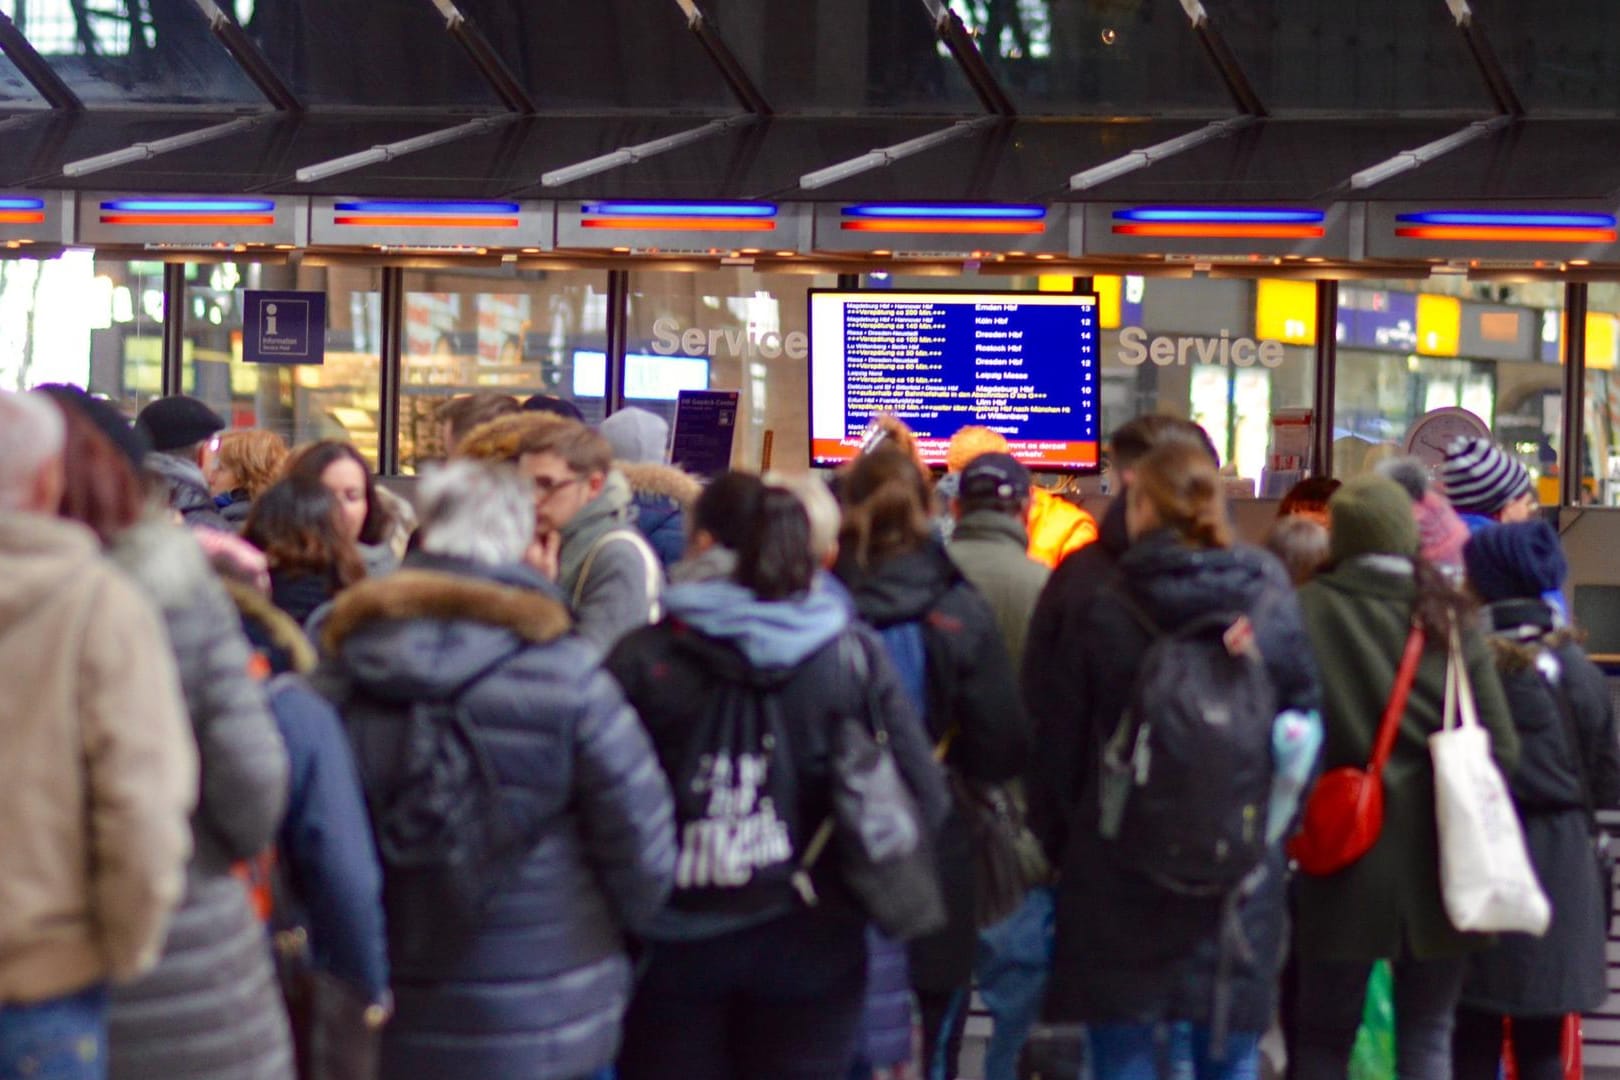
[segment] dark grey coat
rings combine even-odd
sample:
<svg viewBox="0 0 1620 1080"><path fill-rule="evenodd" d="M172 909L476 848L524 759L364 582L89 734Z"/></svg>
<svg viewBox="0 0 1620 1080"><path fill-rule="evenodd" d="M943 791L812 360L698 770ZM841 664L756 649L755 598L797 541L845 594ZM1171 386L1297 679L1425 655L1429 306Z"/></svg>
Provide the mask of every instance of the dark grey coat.
<svg viewBox="0 0 1620 1080"><path fill-rule="evenodd" d="M155 521L126 531L109 553L163 613L199 748L201 791L193 826L195 847L182 906L173 917L161 961L146 977L114 991L109 1019L110 1076L119 1080L292 1080L293 1066L285 1012L273 975L266 933L250 907L244 885L230 873L232 864L267 849L276 834L285 803L288 770L286 754L262 689L248 674L249 650L234 607L186 531Z"/></svg>
<svg viewBox="0 0 1620 1080"><path fill-rule="evenodd" d="M1554 634L1551 614L1539 599L1494 605L1487 612L1498 624L1492 643L1508 706L1521 741L1521 758L1509 781L1535 871L1552 905L1553 917L1547 933L1539 939L1520 934L1501 935L1495 947L1473 956L1462 1002L1471 1009L1517 1016L1552 1016L1595 1009L1607 999L1605 944L1607 936L1605 892L1613 883L1603 880L1596 864L1581 784L1585 773L1597 809L1620 807L1620 752L1611 702L1604 677L1565 634ZM1546 678L1553 671L1568 709L1567 720Z"/></svg>
<svg viewBox="0 0 1620 1080"><path fill-rule="evenodd" d="M586 642L570 633L566 609L537 578L530 584L521 571L492 571L442 558L412 556L400 572L352 587L339 597L323 634L329 661L317 681L340 704L368 792L387 782L392 764L382 751L413 702L449 700L462 685L461 707L491 760L509 817L536 840L509 881L500 887L468 938L449 947L418 948L438 927L417 925L392 907L387 913L397 1014L384 1035L382 1074L390 1080L462 1080L478 1076L557 1080L589 1075L613 1062L632 980L624 933L644 926L663 903L673 877L675 854L671 794L641 724Z"/></svg>

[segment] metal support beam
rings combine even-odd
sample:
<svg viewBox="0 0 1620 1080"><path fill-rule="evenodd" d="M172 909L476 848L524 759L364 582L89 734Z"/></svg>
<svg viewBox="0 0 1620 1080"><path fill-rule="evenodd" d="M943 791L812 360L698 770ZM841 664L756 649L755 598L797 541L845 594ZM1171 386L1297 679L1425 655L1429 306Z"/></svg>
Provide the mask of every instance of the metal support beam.
<svg viewBox="0 0 1620 1080"><path fill-rule="evenodd" d="M1568 282L1565 286L1562 425L1559 451L1561 507L1582 505L1582 477L1585 461L1584 418L1586 354L1586 327L1589 286L1583 282Z"/></svg>
<svg viewBox="0 0 1620 1080"><path fill-rule="evenodd" d="M383 475L397 475L399 471L400 398L402 375L404 329L404 269L397 267L388 267L381 270L381 332L379 364L378 472Z"/></svg>
<svg viewBox="0 0 1620 1080"><path fill-rule="evenodd" d="M163 265L162 289L164 313L160 362L160 389L163 397L184 393L184 351L186 311L186 265L182 262L170 262Z"/></svg>
<svg viewBox="0 0 1620 1080"><path fill-rule="evenodd" d="M560 187L612 169L636 163L742 126L755 123L758 118L750 114L723 118L711 121L699 127L623 148L542 174L541 187Z"/></svg>
<svg viewBox="0 0 1620 1080"><path fill-rule="evenodd" d="M1505 127L1511 122L1509 117L1499 116L1488 120L1478 121L1452 134L1410 150L1401 152L1381 163L1355 173L1348 184L1352 190L1361 190L1375 186L1391 178L1416 168Z"/></svg>
<svg viewBox="0 0 1620 1080"><path fill-rule="evenodd" d="M674 0L686 16L688 28L696 37L742 107L755 116L771 116L773 110L764 96L723 38L708 19L696 0Z"/></svg>
<svg viewBox="0 0 1620 1080"><path fill-rule="evenodd" d="M371 165L390 161L402 156L494 130L515 118L510 114L482 118L437 131L387 144L376 145L369 149L298 169L294 176L299 183L310 183L323 180Z"/></svg>
<svg viewBox="0 0 1620 1080"><path fill-rule="evenodd" d="M1525 110L1500 61L1482 30L1476 23L1468 0L1446 0L1447 5L1494 102L1498 112L1503 115L1518 118L1525 114Z"/></svg>
<svg viewBox="0 0 1620 1080"><path fill-rule="evenodd" d="M615 269L608 272L606 366L606 381L604 399L606 413L610 415L624 407L625 368L627 351L629 322L629 270Z"/></svg>
<svg viewBox="0 0 1620 1080"><path fill-rule="evenodd" d="M191 0L207 20L212 33L221 43L237 65L276 109L288 112L302 111L303 106L297 96L270 64L257 46L230 14L219 7L215 0Z"/></svg>
<svg viewBox="0 0 1620 1080"><path fill-rule="evenodd" d="M0 50L53 109L71 111L81 110L84 105L77 95L31 44L9 16L0 11Z"/></svg>
<svg viewBox="0 0 1620 1080"><path fill-rule="evenodd" d="M962 20L950 6L942 0L922 0L933 22L936 34L955 60L986 111L997 117L1010 118L1017 114L1017 109L1008 93L1000 84Z"/></svg>
<svg viewBox="0 0 1620 1080"><path fill-rule="evenodd" d="M803 175L800 179L800 187L809 190L815 190L874 169L887 166L894 162L985 129L1001 122L995 117L981 117L971 120L959 121L947 128L884 148L875 149L859 157Z"/></svg>
<svg viewBox="0 0 1620 1080"><path fill-rule="evenodd" d="M169 152L209 142L249 130L263 122L266 115L241 118L224 123L166 138L141 143L116 151L70 162L63 166L61 175L74 178L150 159Z"/></svg>
<svg viewBox="0 0 1620 1080"><path fill-rule="evenodd" d="M1268 115L1267 110L1242 68L1241 64L1221 33L1212 25L1200 0L1182 0L1182 5L1188 16L1195 34L1204 50L1221 77L1239 110L1250 116L1261 117Z"/></svg>
<svg viewBox="0 0 1620 1080"><path fill-rule="evenodd" d="M1338 318L1338 280L1317 280L1316 285L1316 357L1312 418L1314 436L1310 474L1315 477L1331 477L1333 470L1334 417L1336 388L1336 329Z"/></svg>
<svg viewBox="0 0 1620 1080"><path fill-rule="evenodd" d="M538 111L538 106L524 85L513 73L483 33L459 8L453 0L430 0L445 19L447 32L457 40L487 83L508 109L516 113L531 115Z"/></svg>
<svg viewBox="0 0 1620 1080"><path fill-rule="evenodd" d="M1254 123L1255 117L1245 115L1208 124L1203 127L1157 144L1125 154L1111 161L1076 174L1070 178L1070 189L1076 191L1087 190L1150 165L1156 162L1234 133Z"/></svg>

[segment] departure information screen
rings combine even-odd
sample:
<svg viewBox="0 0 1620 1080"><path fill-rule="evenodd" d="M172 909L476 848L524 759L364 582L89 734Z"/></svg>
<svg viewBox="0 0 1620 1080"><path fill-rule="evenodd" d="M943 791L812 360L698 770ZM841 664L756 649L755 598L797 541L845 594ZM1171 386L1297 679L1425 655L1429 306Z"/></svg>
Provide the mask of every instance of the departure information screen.
<svg viewBox="0 0 1620 1080"><path fill-rule="evenodd" d="M874 415L890 412L916 432L926 461L943 465L950 436L965 425L982 425L1005 435L1018 459L1036 470L1089 471L1098 465L1097 297L1087 294L837 291L810 292L811 459L815 465L832 466L855 457Z"/></svg>

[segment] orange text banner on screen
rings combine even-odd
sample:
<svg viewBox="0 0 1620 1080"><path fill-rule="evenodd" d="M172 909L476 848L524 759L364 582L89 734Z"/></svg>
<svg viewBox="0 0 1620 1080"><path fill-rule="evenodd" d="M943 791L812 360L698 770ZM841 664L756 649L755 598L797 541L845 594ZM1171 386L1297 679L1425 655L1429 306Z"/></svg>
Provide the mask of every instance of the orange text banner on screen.
<svg viewBox="0 0 1620 1080"><path fill-rule="evenodd" d="M1260 340L1273 340L1295 345L1312 346L1316 341L1316 288L1314 282L1270 279L1261 279L1256 284L1255 337Z"/></svg>

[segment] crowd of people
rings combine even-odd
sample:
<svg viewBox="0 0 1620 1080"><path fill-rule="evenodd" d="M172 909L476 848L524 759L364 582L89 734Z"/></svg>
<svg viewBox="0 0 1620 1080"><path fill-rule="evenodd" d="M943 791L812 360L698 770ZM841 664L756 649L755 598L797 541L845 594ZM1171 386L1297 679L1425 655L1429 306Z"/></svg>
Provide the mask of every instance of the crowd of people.
<svg viewBox="0 0 1620 1080"><path fill-rule="evenodd" d="M1107 448L1116 494L1101 520L1039 485L997 432L963 428L937 478L892 417L836 477L729 472L702 482L667 464L665 422L632 407L591 428L556 399L471 395L440 414L446 458L401 499L352 445L331 439L293 448L269 431L237 430L195 398L160 398L133 419L71 386L0 396L0 987L0 1078L267 1080L361 1078L952 1080L974 991L992 1014L986 1077L1252 1080L1267 1031L1280 1032L1291 1077L1345 1077L1374 963L1393 971L1397 1075L1413 1080L1494 1079L1509 1018L1518 1077L1553 1080L1565 1017L1603 1002L1611 882L1595 811L1620 806L1620 746L1604 677L1585 656L1563 599L1567 566L1521 467L1486 441L1459 441L1436 476L1409 460L1345 482L1310 479L1289 495L1263 546L1235 537L1213 445L1190 421L1145 415L1116 430ZM1447 907L1429 740L1449 719L1467 687L1553 915L1543 935L1462 933ZM1292 845L1318 774L1364 766L1384 752L1381 830L1360 856L1329 872L1307 872Z"/></svg>

